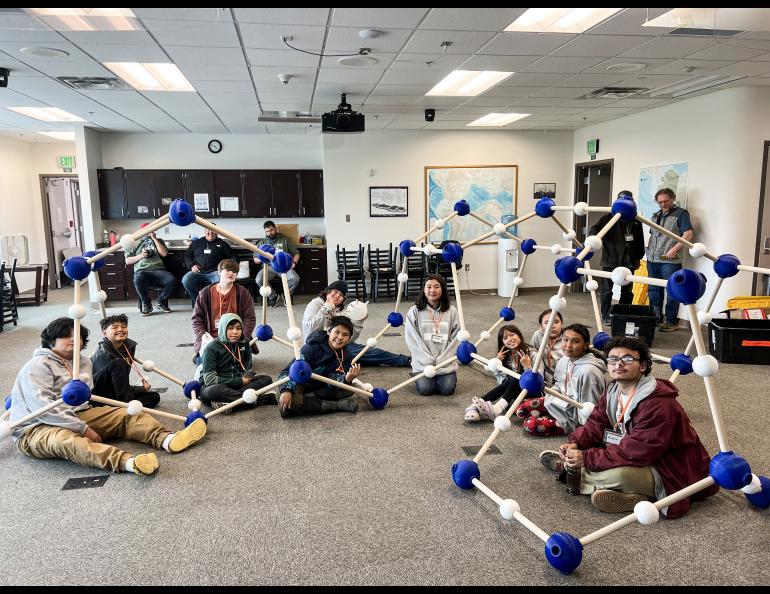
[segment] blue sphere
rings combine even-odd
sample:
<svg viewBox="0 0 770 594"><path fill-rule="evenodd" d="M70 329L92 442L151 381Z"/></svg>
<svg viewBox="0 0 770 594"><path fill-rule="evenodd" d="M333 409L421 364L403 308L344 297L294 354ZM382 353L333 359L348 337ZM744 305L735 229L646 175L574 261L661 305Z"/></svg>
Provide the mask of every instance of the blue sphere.
<svg viewBox="0 0 770 594"><path fill-rule="evenodd" d="M670 365L673 371L679 371L680 375L687 375L693 372L693 359L683 353L679 353L672 356L670 363Z"/></svg>
<svg viewBox="0 0 770 594"><path fill-rule="evenodd" d="M399 251L403 257L408 257L412 255L412 250L410 249L416 246L415 242L407 239L400 242L399 245Z"/></svg>
<svg viewBox="0 0 770 594"><path fill-rule="evenodd" d="M402 326L404 322L402 314L394 311L388 314L387 319L388 325L389 323L391 327L396 328Z"/></svg>
<svg viewBox="0 0 770 594"><path fill-rule="evenodd" d="M595 348L599 350L603 350L605 346L612 338L610 335L604 332L598 332L593 338L592 344Z"/></svg>
<svg viewBox="0 0 770 594"><path fill-rule="evenodd" d="M552 208L555 204L554 200L550 198L543 198L537 201L535 208L535 211L538 216L542 218L548 218L553 216L554 212Z"/></svg>
<svg viewBox="0 0 770 594"><path fill-rule="evenodd" d="M274 258L271 263L271 267L279 274L287 273L288 271L292 269L293 261L291 254L284 252L277 252L274 256Z"/></svg>
<svg viewBox="0 0 770 594"><path fill-rule="evenodd" d="M442 256L444 260L448 262L457 264L462 260L463 256L463 250L461 246L457 243L447 243L442 249Z"/></svg>
<svg viewBox="0 0 770 594"><path fill-rule="evenodd" d="M527 370L521 375L519 383L520 387L527 390L528 394L535 395L542 393L545 386L544 376L531 370Z"/></svg>
<svg viewBox="0 0 770 594"><path fill-rule="evenodd" d="M714 270L720 278L731 278L739 273L738 267L740 264L740 260L735 256L731 254L724 254L719 256L713 265Z"/></svg>
<svg viewBox="0 0 770 594"><path fill-rule="evenodd" d="M197 410L190 412L186 417L184 424L185 427L187 427L198 419L203 419L206 424L208 423L208 420L204 414Z"/></svg>
<svg viewBox="0 0 770 594"><path fill-rule="evenodd" d="M305 360L295 360L291 365L289 369L289 376L291 380L297 384L305 384L311 379L312 369L310 365Z"/></svg>
<svg viewBox="0 0 770 594"><path fill-rule="evenodd" d="M192 398L192 392L195 391L197 397L199 398L202 391L202 387L200 381L193 380L185 383L183 387L183 391L184 395L188 398Z"/></svg>
<svg viewBox="0 0 770 594"><path fill-rule="evenodd" d="M761 509L766 509L770 508L770 479L763 476L759 477L762 488L760 492L753 494L745 494L747 500L753 505Z"/></svg>
<svg viewBox="0 0 770 594"><path fill-rule="evenodd" d="M466 200L460 200L454 204L453 210L457 212L459 216L465 216L470 213L471 207Z"/></svg>
<svg viewBox="0 0 770 594"><path fill-rule="evenodd" d="M255 335L258 340L264 342L271 340L273 336L273 330L270 325L259 325L255 331Z"/></svg>
<svg viewBox="0 0 770 594"><path fill-rule="evenodd" d="M583 267L583 262L576 257L572 256L566 256L556 260L555 265L555 274L562 283L569 284L578 280L581 275L576 270Z"/></svg>
<svg viewBox="0 0 770 594"><path fill-rule="evenodd" d="M594 256L594 252L593 251L589 251L582 259L582 261L586 261L590 260ZM576 256L582 252L582 248L576 248L574 252Z"/></svg>
<svg viewBox="0 0 770 594"><path fill-rule="evenodd" d="M459 361L464 365L468 365L472 362L473 358L471 356L472 354L478 352L474 344L470 342L464 342L459 345L456 354Z"/></svg>
<svg viewBox="0 0 770 594"><path fill-rule="evenodd" d="M687 305L696 303L703 295L706 289L706 285L704 277L700 274L690 269L680 269L669 277L666 289L668 293L674 300Z"/></svg>
<svg viewBox="0 0 770 594"><path fill-rule="evenodd" d="M568 575L574 571L582 563L583 547L578 538L566 532L556 532L550 536L545 545L545 555L550 565L561 572Z"/></svg>
<svg viewBox="0 0 770 594"><path fill-rule="evenodd" d="M91 265L93 271L97 271L103 267L105 263L105 259L103 258L96 261ZM99 251L95 250L84 252L83 256L86 258L90 258L98 255Z"/></svg>
<svg viewBox="0 0 770 594"><path fill-rule="evenodd" d="M731 490L741 489L750 483L752 479L750 466L744 458L731 451L726 452L722 451L712 458L709 468L710 475L717 483L720 487Z"/></svg>
<svg viewBox="0 0 770 594"><path fill-rule="evenodd" d="M521 249L524 254L529 255L533 254L536 250L537 242L533 239L525 239L521 244Z"/></svg>
<svg viewBox="0 0 770 594"><path fill-rule="evenodd" d="M381 410L387 405L389 398L389 394L385 389L381 388L375 388L372 390L372 394L369 398L369 402L372 407L377 410Z"/></svg>
<svg viewBox="0 0 770 594"><path fill-rule="evenodd" d="M171 203L169 210L169 217L172 223L181 227L187 226L194 222L196 218L196 216L193 205L181 199L176 199Z"/></svg>
<svg viewBox="0 0 770 594"><path fill-rule="evenodd" d="M621 216L620 221L626 222L634 220L637 213L637 208L636 204L632 199L626 198L618 198L612 205L611 211L613 215L620 214Z"/></svg>
<svg viewBox="0 0 770 594"><path fill-rule="evenodd" d="M91 271L91 267L88 263L86 258L82 256L73 256L64 261L63 266L65 274L71 279L80 281L86 279L89 275Z"/></svg>
<svg viewBox="0 0 770 594"><path fill-rule="evenodd" d="M468 490L474 488L472 481L474 479L480 479L480 471L477 463L471 460L461 460L453 464L452 469L452 478L455 484L460 488Z"/></svg>
<svg viewBox="0 0 770 594"><path fill-rule="evenodd" d="M79 406L90 400L91 394L90 390L87 384L80 380L73 380L64 386L61 396L65 403L71 406Z"/></svg>
<svg viewBox="0 0 770 594"><path fill-rule="evenodd" d="M515 320L515 314L514 310L508 307L503 307L499 313L500 317L504 319L504 321L509 322Z"/></svg>
<svg viewBox="0 0 770 594"><path fill-rule="evenodd" d="M4 402L4 404L5 410L9 410L11 408L12 402L12 396L8 395L10 396L7 396Z"/></svg>
<svg viewBox="0 0 770 594"><path fill-rule="evenodd" d="M257 247L261 250L268 253L274 255L276 251L274 246L269 244L263 244ZM255 252L256 257L264 264L270 263L272 261L267 257L262 255Z"/></svg>

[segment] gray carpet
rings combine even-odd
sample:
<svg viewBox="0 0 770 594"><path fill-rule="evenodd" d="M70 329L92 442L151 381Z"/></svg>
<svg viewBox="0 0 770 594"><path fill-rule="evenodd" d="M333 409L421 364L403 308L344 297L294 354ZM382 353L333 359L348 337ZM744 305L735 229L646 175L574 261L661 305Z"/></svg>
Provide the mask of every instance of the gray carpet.
<svg viewBox="0 0 770 594"><path fill-rule="evenodd" d="M582 565L572 576L563 576L546 563L542 542L515 522L504 521L486 495L458 490L450 479L450 464L464 456L461 446L481 445L493 430L490 423L466 425L461 418L470 398L492 387L494 381L476 369L462 367L455 396L423 398L408 388L395 394L385 411L374 411L362 400L360 412L281 421L274 406L212 419L206 441L177 457L159 452L160 472L150 480L126 474L112 475L103 488L61 491L66 479L103 473L63 461L35 461L20 454L9 439L0 444L0 490L3 560L0 564L0 584L328 584L522 585L701 584L761 585L770 582L768 512L752 508L741 493L725 491L695 506L685 518L645 527L635 524L586 548ZM485 457L481 464L482 480L502 497L518 500L523 513L548 533L565 530L579 537L621 518L595 511L586 497L572 497L538 463L536 454L561 442L561 438L528 437L518 427L496 440L502 453ZM748 458L756 474L770 474L766 368L724 364L716 381L731 448ZM178 377L190 379L192 348L174 345L191 342L189 303L173 302L174 313L141 318L129 302L110 309L130 313L130 335L140 343L139 355ZM0 333L0 394L9 394L16 373L37 344L40 330L52 318L66 314L72 291L54 291L47 306L20 309L20 327ZM702 381L690 375L679 380L680 398L710 452L719 450ZM469 295L463 299L468 327L474 336L491 325L507 299ZM529 294L516 301L517 322L528 338L550 293ZM262 347L258 370L274 376L291 357L290 349L273 342ZM367 368L362 379L388 389L406 378L405 370ZM684 349L690 334L656 335L654 351L667 356ZM184 414L186 402L179 389L155 375L155 385L171 387L162 398L162 409ZM567 322L591 320L588 297L568 295ZM372 304L364 338L379 332L393 303ZM270 309L270 322L282 336L287 328L286 309ZM401 335L381 339L383 348L406 352ZM92 348L99 336L97 316L89 316L85 323L93 332ZM658 377L670 376L667 366L657 365ZM480 353L492 356L495 347L489 342ZM137 453L149 448L125 445Z"/></svg>

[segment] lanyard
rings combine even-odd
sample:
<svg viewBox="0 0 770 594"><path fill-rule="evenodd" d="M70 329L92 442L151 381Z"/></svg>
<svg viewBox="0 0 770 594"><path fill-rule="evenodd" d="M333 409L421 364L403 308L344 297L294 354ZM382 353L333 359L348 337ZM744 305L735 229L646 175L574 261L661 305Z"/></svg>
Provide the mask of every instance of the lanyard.
<svg viewBox="0 0 770 594"><path fill-rule="evenodd" d="M334 353L336 358L337 358L339 364L336 370L334 370L340 373L345 373L344 366L343 367L344 357L344 351L345 350L341 351L341 355L337 355L337 351L333 348L332 349L333 353Z"/></svg>
<svg viewBox="0 0 770 594"><path fill-rule="evenodd" d="M245 371L245 368L242 362L240 354L240 351L236 344L235 352L234 354L227 345L223 343L227 351L240 366L243 371Z"/></svg>
<svg viewBox="0 0 770 594"><path fill-rule="evenodd" d="M144 382L146 379L139 370L136 366L134 360L125 344L122 344L123 348L126 352L127 358L120 355L123 359L140 377ZM120 354L120 351L117 352Z"/></svg>
<svg viewBox="0 0 770 594"><path fill-rule="evenodd" d="M434 329L434 334L438 335L439 333L440 324L446 312L442 312L438 319L435 318L435 313L431 307L430 314L431 312L433 331Z"/></svg>
<svg viewBox="0 0 770 594"><path fill-rule="evenodd" d="M629 406L635 394L637 387L635 387L628 396L628 399L621 409L619 406L619 413L614 428L617 431L622 424L622 421ZM621 391L618 396L618 405L622 404L621 403L621 397L623 394Z"/></svg>

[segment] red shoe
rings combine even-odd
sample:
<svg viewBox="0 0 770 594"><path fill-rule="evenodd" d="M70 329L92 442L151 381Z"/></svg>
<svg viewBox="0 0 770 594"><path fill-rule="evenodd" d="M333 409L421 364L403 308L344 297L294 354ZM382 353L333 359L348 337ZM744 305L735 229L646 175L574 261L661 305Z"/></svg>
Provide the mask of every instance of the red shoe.
<svg viewBox="0 0 770 594"><path fill-rule="evenodd" d="M560 435L564 435L564 429L553 419L549 417L545 417L541 416L537 417L532 416L527 419L524 424L524 427L526 431L534 435L545 436Z"/></svg>

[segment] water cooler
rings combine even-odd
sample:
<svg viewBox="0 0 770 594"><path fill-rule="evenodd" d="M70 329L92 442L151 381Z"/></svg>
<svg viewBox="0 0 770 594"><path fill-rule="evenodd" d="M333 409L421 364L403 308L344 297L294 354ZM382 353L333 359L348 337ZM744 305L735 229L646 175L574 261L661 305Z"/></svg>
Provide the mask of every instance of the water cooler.
<svg viewBox="0 0 770 594"><path fill-rule="evenodd" d="M498 295L504 297L511 297L513 293L513 281L519 269L519 251L517 243L513 239L506 237L498 237ZM516 215L505 215L501 218L501 222L506 225L516 219ZM512 234L517 235L517 226L512 226L507 230Z"/></svg>

